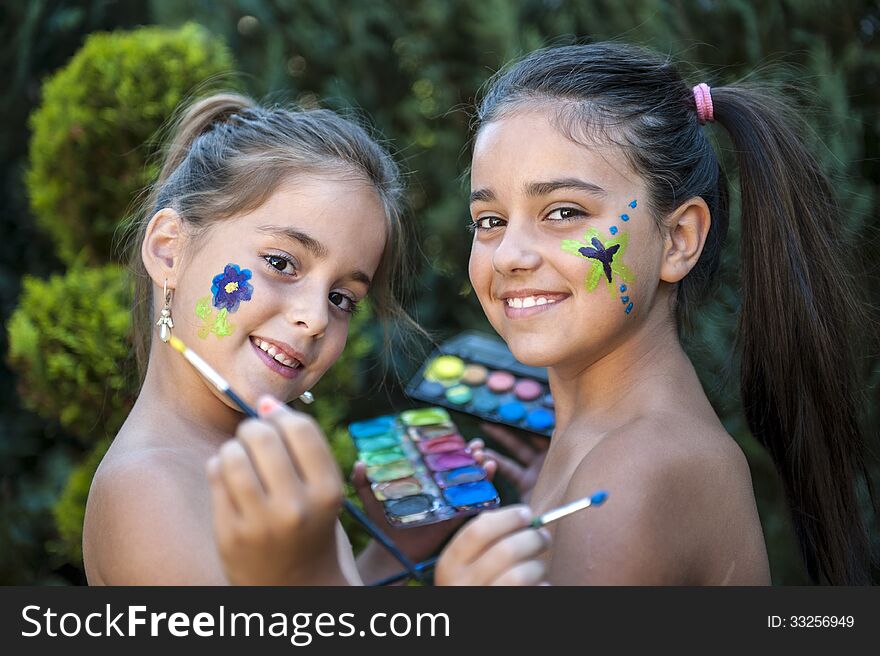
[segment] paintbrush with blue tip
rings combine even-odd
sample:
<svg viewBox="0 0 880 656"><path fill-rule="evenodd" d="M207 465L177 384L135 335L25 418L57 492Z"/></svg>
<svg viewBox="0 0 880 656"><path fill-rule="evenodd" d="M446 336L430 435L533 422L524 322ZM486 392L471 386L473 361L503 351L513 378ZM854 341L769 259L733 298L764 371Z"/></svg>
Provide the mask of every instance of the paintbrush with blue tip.
<svg viewBox="0 0 880 656"><path fill-rule="evenodd" d="M605 490L600 490L585 498L570 503L549 511L535 518L530 524L531 527L538 528L551 522L556 521L570 514L589 507L602 505L609 495Z"/></svg>

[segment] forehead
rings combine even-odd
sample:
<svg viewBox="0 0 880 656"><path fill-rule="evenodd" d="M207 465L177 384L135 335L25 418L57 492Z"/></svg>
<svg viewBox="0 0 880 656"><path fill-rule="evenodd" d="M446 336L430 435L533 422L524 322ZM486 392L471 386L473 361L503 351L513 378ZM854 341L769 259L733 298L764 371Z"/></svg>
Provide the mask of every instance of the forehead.
<svg viewBox="0 0 880 656"><path fill-rule="evenodd" d="M291 177L284 181L262 205L229 221L220 221L214 224L216 238L233 246L244 245L288 229L307 235L321 246L322 257L335 262L340 269L354 268L365 271L370 275L377 269L385 246L388 230L384 207L374 186L361 177L340 175Z"/></svg>
<svg viewBox="0 0 880 656"><path fill-rule="evenodd" d="M639 177L632 171L619 147L610 143L578 143L565 134L552 122L552 111L535 108L523 108L484 125L478 133L474 148L471 177L471 190L483 187L506 187L523 182L564 178L586 178L604 188L611 191L624 187L630 188L639 183Z"/></svg>
<svg viewBox="0 0 880 656"><path fill-rule="evenodd" d="M241 218L247 223L259 223L270 217L275 225L306 226L318 233L327 235L338 234L350 229L363 230L374 230L385 225L384 208L376 190L369 182L357 176L340 173L339 175L317 176L297 176L286 179L261 206Z"/></svg>

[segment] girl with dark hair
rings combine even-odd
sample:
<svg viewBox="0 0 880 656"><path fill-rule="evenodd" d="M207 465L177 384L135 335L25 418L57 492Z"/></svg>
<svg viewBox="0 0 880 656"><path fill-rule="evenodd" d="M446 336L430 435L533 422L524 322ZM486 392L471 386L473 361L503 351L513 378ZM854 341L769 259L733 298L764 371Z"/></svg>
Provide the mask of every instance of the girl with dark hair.
<svg viewBox="0 0 880 656"><path fill-rule="evenodd" d="M351 315L369 291L378 319L407 319L392 293L402 245L400 174L392 158L363 128L327 110L301 111L285 107L263 107L240 95L219 93L188 107L178 122L160 174L135 225L131 257L135 274L137 353L145 375L137 401L96 472L87 503L83 543L85 568L90 584L356 584L381 577L401 567L382 550L369 545L357 564L337 516L342 504L343 484L323 434L312 419L283 405L307 392L339 357L345 344ZM536 583L542 580L545 565L534 557L547 545L547 533L528 528L530 510L519 507L485 514L470 526L439 567L439 582ZM261 416L245 421L238 407L206 381L167 343L173 334L211 363Z"/></svg>
<svg viewBox="0 0 880 656"><path fill-rule="evenodd" d="M728 133L737 157L741 195L741 310L737 338L741 354L741 392L749 427L773 458L783 484L809 577L818 584L870 585L871 554L855 491L862 476L875 503L866 469L849 337L856 302L845 271L838 229L840 213L828 181L798 135L796 115L782 98L746 85L690 86L669 61L641 48L616 42L547 49L532 53L491 80L478 111L471 175L472 249L468 273L488 319L522 363L547 367L559 422L545 455L522 446L529 469L487 449L481 455L532 488L529 502L537 513L606 488L610 498L600 510L575 514L551 527L554 545L546 557L552 584L770 584L768 560L746 458L713 411L678 336L711 286L728 226L728 182L706 132L715 124ZM513 445L505 431L488 430Z"/></svg>

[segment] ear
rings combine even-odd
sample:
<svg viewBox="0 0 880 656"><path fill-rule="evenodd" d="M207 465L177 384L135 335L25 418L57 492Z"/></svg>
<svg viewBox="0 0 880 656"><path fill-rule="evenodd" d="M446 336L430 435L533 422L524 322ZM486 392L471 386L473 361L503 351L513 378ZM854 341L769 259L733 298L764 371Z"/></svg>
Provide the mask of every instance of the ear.
<svg viewBox="0 0 880 656"><path fill-rule="evenodd" d="M661 280L672 283L682 280L696 264L703 250L711 223L711 216L707 205L701 197L694 197L685 202L676 209L666 222L667 233L660 273Z"/></svg>
<svg viewBox="0 0 880 656"><path fill-rule="evenodd" d="M170 289L176 288L181 264L181 256L184 236L182 220L178 213L170 208L163 208L153 216L147 226L141 250L141 254L146 270L156 286L161 289L166 280Z"/></svg>

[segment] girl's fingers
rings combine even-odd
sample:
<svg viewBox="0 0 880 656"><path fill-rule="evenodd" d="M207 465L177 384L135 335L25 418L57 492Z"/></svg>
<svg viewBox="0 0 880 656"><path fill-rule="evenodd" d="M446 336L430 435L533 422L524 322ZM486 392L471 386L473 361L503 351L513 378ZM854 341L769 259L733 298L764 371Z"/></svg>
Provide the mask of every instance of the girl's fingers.
<svg viewBox="0 0 880 656"><path fill-rule="evenodd" d="M219 452L220 468L220 473L226 489L239 514L246 515L259 512L265 502L265 496L263 488L244 447L238 440L232 439L222 445Z"/></svg>
<svg viewBox="0 0 880 656"><path fill-rule="evenodd" d="M509 430L502 427L486 423L482 423L481 428L491 437L499 443L513 455L517 459L522 463L529 464L536 454L535 450L532 446L521 439Z"/></svg>
<svg viewBox="0 0 880 656"><path fill-rule="evenodd" d="M550 441L546 436L538 435L530 435L529 440L532 446L537 454L544 454L548 451L549 447Z"/></svg>
<svg viewBox="0 0 880 656"><path fill-rule="evenodd" d="M493 481L498 470L498 466L496 461L490 459L486 459L481 463L483 467L486 472L488 480Z"/></svg>
<svg viewBox="0 0 880 656"><path fill-rule="evenodd" d="M541 560L530 560L518 564L504 572L489 584L495 586L532 586L542 584L546 571L546 566Z"/></svg>
<svg viewBox="0 0 880 656"><path fill-rule="evenodd" d="M239 424L236 435L245 446L256 472L268 495L283 498L288 498L298 493L302 487L302 482L294 467L283 438L274 426L268 422L252 419L248 419Z"/></svg>
<svg viewBox="0 0 880 656"><path fill-rule="evenodd" d="M534 559L547 548L550 542L550 535L544 528L538 529L527 528L508 535L495 543L478 558L474 562L472 566L473 571L480 573L480 579L487 583L503 577L505 573L520 564ZM542 570L535 583L539 582L544 577ZM531 583L515 583L511 582L510 585L528 585Z"/></svg>
<svg viewBox="0 0 880 656"><path fill-rule="evenodd" d="M476 560L493 544L511 532L527 527L533 516L531 509L523 505L515 505L496 510L486 511L470 522L457 533L446 549L448 556L452 561L466 565Z"/></svg>
<svg viewBox="0 0 880 656"><path fill-rule="evenodd" d="M231 534L240 520L237 509L227 490L223 480L219 456L214 456L208 462L206 466L213 510L213 525L218 544L228 543Z"/></svg>
<svg viewBox="0 0 880 656"><path fill-rule="evenodd" d="M481 438L476 438L468 441L468 447L473 451L481 450L485 448L485 443Z"/></svg>
<svg viewBox="0 0 880 656"><path fill-rule="evenodd" d="M384 517L384 512L380 503L376 498L371 489L370 483L366 476L366 465L361 461L356 461L353 466L351 477L351 483L362 502L365 509L371 517Z"/></svg>
<svg viewBox="0 0 880 656"><path fill-rule="evenodd" d="M366 464L362 461L358 460L353 464L350 481L353 487L357 490L370 487L370 482L367 478L366 473Z"/></svg>
<svg viewBox="0 0 880 656"><path fill-rule="evenodd" d="M506 456L487 448L484 452L484 458L495 462L497 472L508 479L518 487L519 487L522 481L524 470L522 465Z"/></svg>
<svg viewBox="0 0 880 656"><path fill-rule="evenodd" d="M343 492L341 474L324 436L314 420L306 414L295 411L282 404L272 397L263 396L258 403L261 418L268 421L278 428L293 457L293 463L302 479L308 487L315 500L327 506L338 505L341 501Z"/></svg>

